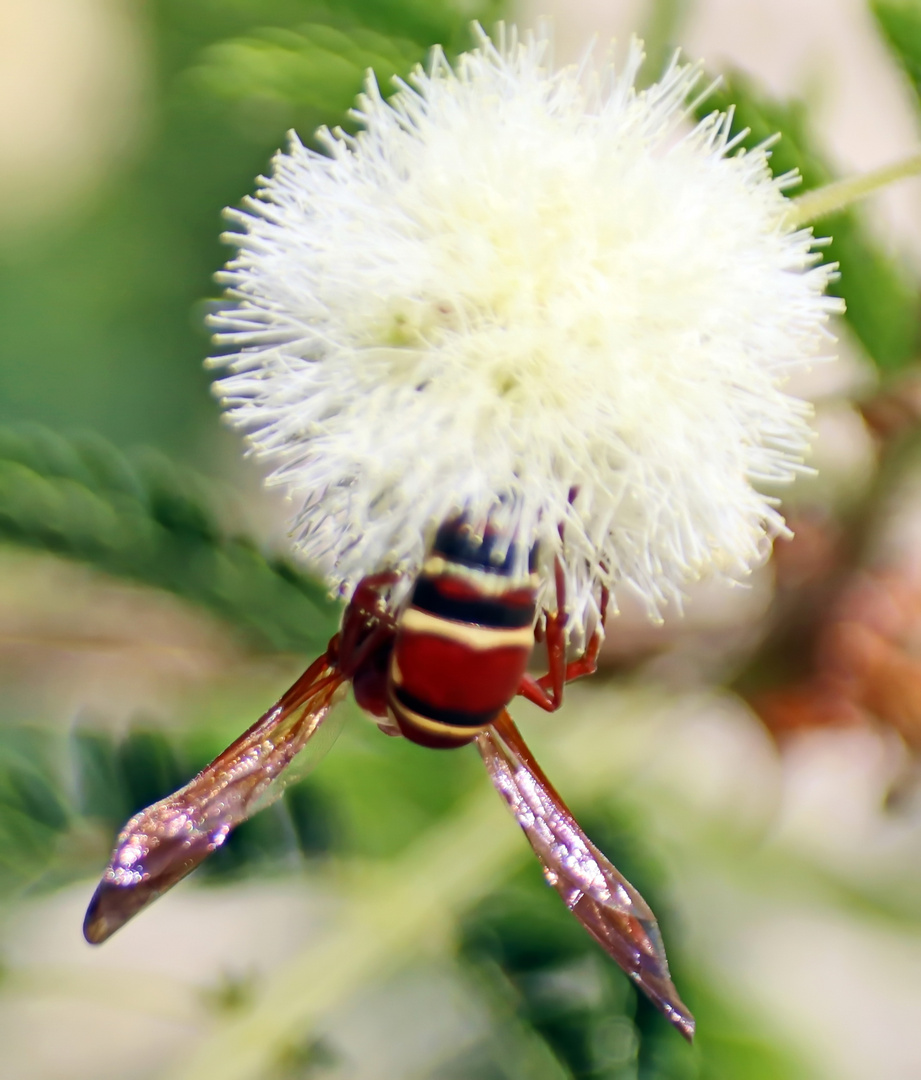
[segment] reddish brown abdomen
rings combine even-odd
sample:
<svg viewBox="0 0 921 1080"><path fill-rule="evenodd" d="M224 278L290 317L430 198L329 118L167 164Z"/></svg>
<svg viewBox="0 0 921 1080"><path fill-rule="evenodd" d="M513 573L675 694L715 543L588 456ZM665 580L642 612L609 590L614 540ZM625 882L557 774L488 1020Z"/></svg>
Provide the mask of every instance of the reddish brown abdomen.
<svg viewBox="0 0 921 1080"><path fill-rule="evenodd" d="M484 572L483 588L478 584L475 573L468 579L443 570L434 572L424 570L418 579L409 605L401 617L390 661L387 701L405 737L427 746L459 746L469 741L496 719L518 690L534 644L535 595L532 589L511 587L502 591L499 576Z"/></svg>

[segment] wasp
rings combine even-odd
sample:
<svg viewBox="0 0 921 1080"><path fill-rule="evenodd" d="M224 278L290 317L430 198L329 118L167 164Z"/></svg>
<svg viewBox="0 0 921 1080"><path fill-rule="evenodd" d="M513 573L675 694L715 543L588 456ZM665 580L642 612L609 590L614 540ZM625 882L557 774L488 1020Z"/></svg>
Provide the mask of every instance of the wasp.
<svg viewBox="0 0 921 1080"><path fill-rule="evenodd" d="M101 943L223 844L231 830L281 793L285 770L322 727L342 689L350 683L356 702L387 732L430 748L451 748L474 742L494 785L518 821L543 868L545 878L584 927L686 1038L692 1039L695 1022L673 985L655 916L640 894L590 841L531 754L506 708L517 694L551 712L560 707L565 683L594 671L603 634L603 617L579 659L567 661L565 630L565 581L561 565L556 563L557 610L538 618L536 550L529 552L527 576L522 580L517 541L488 526L478 532L461 516L442 525L416 579L400 604L393 601L402 576L392 571L366 577L358 584L327 650L259 720L182 789L136 814L124 827L85 917L84 935L91 944ZM549 671L538 679L526 671L537 639L545 640Z"/></svg>

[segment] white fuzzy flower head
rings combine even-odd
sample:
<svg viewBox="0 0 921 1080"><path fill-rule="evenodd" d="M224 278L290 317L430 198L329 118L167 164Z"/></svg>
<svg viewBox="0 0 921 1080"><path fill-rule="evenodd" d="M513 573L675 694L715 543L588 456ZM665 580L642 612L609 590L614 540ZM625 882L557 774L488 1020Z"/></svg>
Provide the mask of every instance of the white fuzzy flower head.
<svg viewBox="0 0 921 1080"><path fill-rule="evenodd" d="M765 150L735 153L726 116L715 114L687 133L687 102L701 68L673 63L660 82L639 93L633 86L643 53L634 42L623 70L551 69L547 37L518 38L513 31L493 42L480 31L478 47L450 66L439 51L386 101L371 76L356 110L360 134L319 132L325 155L306 150L295 137L236 219L242 229L228 237L240 250L223 275L232 304L215 319L228 376L217 384L227 409L295 502L294 534L301 549L345 597L363 575L391 567L413 577L439 524L462 512L474 523L490 520L518 537L522 561L536 542L542 582L541 606L555 608L554 560L564 566L572 625L579 630L596 616L600 586L636 588L653 612L704 572L744 576L783 522L757 485L791 479L810 438L807 405L783 392L784 380L827 339L824 323L839 303L823 295L833 268L817 263L811 232L784 225L789 178L772 179Z"/></svg>

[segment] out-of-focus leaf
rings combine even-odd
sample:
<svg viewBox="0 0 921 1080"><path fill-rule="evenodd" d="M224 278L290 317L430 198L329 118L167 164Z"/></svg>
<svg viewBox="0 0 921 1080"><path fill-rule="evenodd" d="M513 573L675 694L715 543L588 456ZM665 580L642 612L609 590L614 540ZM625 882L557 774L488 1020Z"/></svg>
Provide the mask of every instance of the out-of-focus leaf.
<svg viewBox="0 0 921 1080"><path fill-rule="evenodd" d="M118 749L118 761L128 794L131 814L159 800L181 787L190 777L188 770L183 768L174 749L162 731L136 725L127 734Z"/></svg>
<svg viewBox="0 0 921 1080"><path fill-rule="evenodd" d="M446 754L414 745L405 739L384 737L365 717L347 725L335 747L312 778L316 790L330 802L334 801L338 811L337 827L342 845L349 852L363 857L382 858L394 856L435 822L446 816L476 784L489 784L478 756L471 746Z"/></svg>
<svg viewBox="0 0 921 1080"><path fill-rule="evenodd" d="M543 882L536 865L528 865L509 886L490 897L469 914L463 923L462 954L480 972L487 994L499 998L510 995L516 1016L536 1031L571 1077L625 1080L638 1076L660 1076L652 1067L660 1045L673 1041L674 1031L598 947ZM656 895L662 878L649 855L643 856L632 837L634 833L608 815L582 815L586 830L648 899L664 927L666 941L679 939L668 932L666 906ZM669 1080L689 1080L696 1075L694 1058L683 1045L670 1062Z"/></svg>
<svg viewBox="0 0 921 1080"><path fill-rule="evenodd" d="M171 591L189 601L206 607L239 628L258 648L319 653L335 629L338 613L320 585L283 560L265 558L248 540L224 535L211 509L205 480L150 452L133 459L123 456L96 435L67 439L41 428L0 428L0 539L84 561L108 573Z"/></svg>
<svg viewBox="0 0 921 1080"><path fill-rule="evenodd" d="M307 856L322 854L339 844L340 834L338 815L332 800L321 791L312 778L293 785L285 791L284 803L301 852Z"/></svg>
<svg viewBox="0 0 921 1080"><path fill-rule="evenodd" d="M13 726L0 730L0 900L38 884L54 886L101 871L103 864L98 839L104 850L131 815L184 785L204 762L198 755L203 742L201 729L176 734L138 722L121 737L84 725L68 737L57 731ZM238 877L259 868L298 865L304 857L315 858L328 853L339 838L337 804L309 778L291 786L276 804L240 826L208 861L202 879ZM212 754L219 752L219 738L211 732ZM72 804L61 794L68 788L76 794Z"/></svg>
<svg viewBox="0 0 921 1080"><path fill-rule="evenodd" d="M577 1077L608 1077L619 1080L636 1075L639 1040L633 1018L636 1002L634 993L620 971L597 950L593 954L591 940L550 891L545 888L534 873L495 894L475 910L464 923L463 957L474 966L482 987L504 1029L507 1025L506 1011L537 1034L552 1055L563 1065L562 1075Z"/></svg>
<svg viewBox="0 0 921 1080"><path fill-rule="evenodd" d="M157 7L161 32L168 45L169 56L175 57L174 68L188 65L200 49L214 43L246 35L259 28L276 27L289 29L310 24L323 25L348 33L364 30L374 31L382 37L413 42L424 50L438 43L450 53L470 46L470 21L477 20L488 26L501 16L504 4L499 0L457 0L434 4L429 0L159 0Z"/></svg>
<svg viewBox="0 0 921 1080"><path fill-rule="evenodd" d="M110 732L81 728L74 732L71 742L71 758L74 775L78 809L87 818L100 820L112 828L117 828L130 816L131 804L121 773L116 744Z"/></svg>
<svg viewBox="0 0 921 1080"><path fill-rule="evenodd" d="M921 4L916 0L871 0L870 6L880 26L886 40L907 73L917 94L921 95Z"/></svg>
<svg viewBox="0 0 921 1080"><path fill-rule="evenodd" d="M532 868L525 868L509 885L492 894L464 918L460 954L471 967L496 1019L496 1031L438 1074L439 1080L489 1074L516 1080L519 1073L504 1066L502 1044L512 1020L536 1034L563 1068L560 1074L582 1080L733 1080L743 1077L761 1080L796 1080L812 1075L807 1063L789 1046L765 1033L758 1017L705 983L680 955L681 934L666 933L667 940L675 945L671 959L674 976L698 1021L698 1032L693 1049L674 1037L674 1031L651 1004L603 954ZM639 883L659 916L666 910L654 884L660 876L617 822L597 815L590 826L622 870ZM557 1076L547 1064L527 1075Z"/></svg>
<svg viewBox="0 0 921 1080"><path fill-rule="evenodd" d="M19 890L41 875L54 859L58 838L71 824L71 810L61 798L59 780L54 774L50 738L38 729L37 728L5 729L0 733L0 897Z"/></svg>
<svg viewBox="0 0 921 1080"><path fill-rule="evenodd" d="M640 29L640 36L646 49L646 59L639 77L643 84L647 85L659 79L681 42L681 32L687 17L692 8L693 0L651 0L644 6L645 16L644 22Z"/></svg>
<svg viewBox="0 0 921 1080"><path fill-rule="evenodd" d="M0 799L5 805L15 807L44 827L57 831L63 830L69 822L69 814L59 798L55 785L50 778L44 775L27 762L14 763L5 760L0 767Z"/></svg>
<svg viewBox="0 0 921 1080"><path fill-rule="evenodd" d="M234 829L223 844L205 861L198 880L242 877L255 869L298 863L304 855L314 857L328 853L336 836L336 810L310 779L293 784L278 801ZM128 794L129 810L114 826L120 829L127 817L181 788L206 764L224 748L209 732L189 731L182 737L142 725L132 727L115 749L117 782Z"/></svg>
<svg viewBox="0 0 921 1080"><path fill-rule="evenodd" d="M35 808L37 817L50 827L60 830L67 827L69 811L60 800L57 771L61 760L61 747L59 741L53 734L38 726L25 725L0 728L0 773L3 777L3 789L7 797L3 800L24 809ZM21 781L22 773L29 774L30 780Z"/></svg>
<svg viewBox="0 0 921 1080"><path fill-rule="evenodd" d="M351 104L368 68L373 68L380 84L386 91L393 75L406 72L419 58L418 44L397 40L361 27L348 33L323 24L308 24L295 31L274 28L261 31L253 36L220 43L206 50L199 64L188 73L188 79L203 92L233 104L261 98L291 106L295 113L336 105L343 113Z"/></svg>
<svg viewBox="0 0 921 1080"><path fill-rule="evenodd" d="M150 85L133 152L114 161L100 187L53 229L0 238L0 420L33 419L58 428L91 426L123 446L143 442L189 454L209 445L202 432L214 429L216 414L201 361L210 349L199 315L202 298L215 294L212 276L228 256L219 241L222 207L239 204L293 125L308 142L319 124L339 124L362 84L364 64L382 62L386 73L409 70L438 41L452 51L469 46L469 20L479 17L489 26L499 12L494 0L433 4L426 0L339 0L325 4L301 0L155 0L143 6L145 65L150 67ZM275 75L263 62L256 73L293 95L292 100L215 96L213 85L189 75L205 67L214 74L213 58L246 42L246 64L265 59L258 50L286 38L313 42L308 55L323 58L326 75L339 73L323 87L297 49L275 49L271 61L286 60ZM329 40L351 41L339 58ZM314 27L309 39L295 28Z"/></svg>
<svg viewBox="0 0 921 1080"><path fill-rule="evenodd" d="M915 358L919 341L919 319L921 308L918 290L905 268L875 241L856 210L823 218L817 225L816 234L833 238L824 255L827 260L840 263L840 278L832 284L832 291L843 297L847 305L846 319L872 359L883 372L896 372ZM735 71L697 108L700 115L734 106L733 133L751 129L741 145L751 148L780 132L782 137L772 148L772 168L776 176L798 168L803 182L790 193L801 193L833 180L832 171L815 147L809 132L805 106L798 101L782 102L769 98L747 77Z"/></svg>
<svg viewBox="0 0 921 1080"><path fill-rule="evenodd" d="M698 1062L694 1080L738 1080L739 1076L751 1080L804 1080L814 1077L815 1071L810 1056L772 1030L770 1022L755 1011L755 1007L738 1000L729 988L723 988L706 983L697 975L682 972L683 979L692 985L698 1022L698 1035L695 1045ZM664 1080L679 1076L674 1067L682 1060L681 1048L663 1039L656 1046L649 1075Z"/></svg>
<svg viewBox="0 0 921 1080"><path fill-rule="evenodd" d="M30 884L42 874L54 858L57 833L18 808L3 804L0 808L0 896L5 896L18 891Z"/></svg>

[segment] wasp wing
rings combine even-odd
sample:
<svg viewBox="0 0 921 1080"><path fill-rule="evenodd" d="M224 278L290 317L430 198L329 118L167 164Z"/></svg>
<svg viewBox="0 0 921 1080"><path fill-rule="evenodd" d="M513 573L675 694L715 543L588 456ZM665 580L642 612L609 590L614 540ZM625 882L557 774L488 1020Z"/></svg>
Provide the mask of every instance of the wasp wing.
<svg viewBox="0 0 921 1080"><path fill-rule="evenodd" d="M83 927L84 936L92 945L101 943L156 898L176 884L222 844L235 827L279 796L292 773L281 776L308 742L320 730L345 679L325 655L315 662L270 710L182 789L134 815L120 833L112 857L88 908Z"/></svg>
<svg viewBox="0 0 921 1080"><path fill-rule="evenodd" d="M666 1017L689 1041L693 1038L695 1022L687 1007L683 1004L670 977L666 956L656 919L645 900L589 840L533 758L508 713L504 712L497 722L478 737L477 744L490 778L518 821L542 865L546 880L554 887L576 918Z"/></svg>

